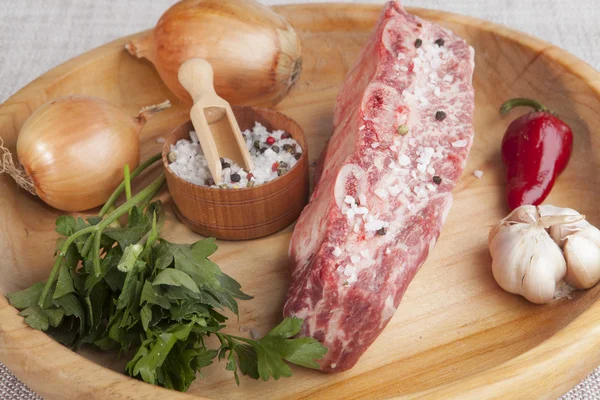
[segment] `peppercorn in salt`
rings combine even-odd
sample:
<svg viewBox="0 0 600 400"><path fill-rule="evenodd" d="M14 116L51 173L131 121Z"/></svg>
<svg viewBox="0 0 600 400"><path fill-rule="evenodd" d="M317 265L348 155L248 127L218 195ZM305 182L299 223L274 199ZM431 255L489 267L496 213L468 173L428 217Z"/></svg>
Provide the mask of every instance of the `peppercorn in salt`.
<svg viewBox="0 0 600 400"><path fill-rule="evenodd" d="M215 188L243 188L263 184L287 173L301 159L303 151L300 145L288 133L281 130L270 132L257 121L252 130L245 130L243 135L254 165L254 170L250 172L244 170L229 158L221 158L222 174L222 183L217 186L210 173L207 162L194 131L190 132L190 140L182 139L172 146L168 157L170 169L181 178L191 183L201 186L207 186Z"/></svg>

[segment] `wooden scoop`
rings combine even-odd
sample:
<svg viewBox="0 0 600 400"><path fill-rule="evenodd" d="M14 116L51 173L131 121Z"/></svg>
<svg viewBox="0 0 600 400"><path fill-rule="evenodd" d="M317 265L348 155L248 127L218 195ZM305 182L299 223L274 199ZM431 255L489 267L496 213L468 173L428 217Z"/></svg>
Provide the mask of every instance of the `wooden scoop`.
<svg viewBox="0 0 600 400"><path fill-rule="evenodd" d="M194 58L183 63L178 72L178 78L181 84L190 94L194 102L190 112L191 120L206 159L215 184L221 183L222 169L220 157L226 157L241 166L244 170L250 171L254 168L250 155L236 119L228 102L217 95L213 85L213 70L210 64L202 59Z"/></svg>

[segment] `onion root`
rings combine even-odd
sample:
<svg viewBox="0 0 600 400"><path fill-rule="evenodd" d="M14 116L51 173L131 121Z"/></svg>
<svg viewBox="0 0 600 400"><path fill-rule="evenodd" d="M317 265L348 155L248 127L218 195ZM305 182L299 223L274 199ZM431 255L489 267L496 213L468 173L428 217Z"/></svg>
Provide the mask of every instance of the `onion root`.
<svg viewBox="0 0 600 400"><path fill-rule="evenodd" d="M37 196L34 184L27 174L23 166L14 162L11 151L4 146L4 142L2 138L0 138L0 174L7 173L12 177L19 187L23 188L31 194Z"/></svg>

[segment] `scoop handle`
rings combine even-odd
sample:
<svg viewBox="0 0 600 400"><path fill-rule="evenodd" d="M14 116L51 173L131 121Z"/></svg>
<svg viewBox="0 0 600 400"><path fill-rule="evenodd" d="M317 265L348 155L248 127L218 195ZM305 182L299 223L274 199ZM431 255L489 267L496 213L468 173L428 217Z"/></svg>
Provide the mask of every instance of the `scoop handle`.
<svg viewBox="0 0 600 400"><path fill-rule="evenodd" d="M182 86L186 89L193 99L194 103L198 103L204 98L218 97L213 85L214 77L213 69L209 62L203 59L196 58L188 60L181 65L178 74L178 78Z"/></svg>
<svg viewBox="0 0 600 400"><path fill-rule="evenodd" d="M213 82L214 73L211 65L205 60L196 58L188 60L181 65L178 74L178 78L182 86L186 89L193 99L193 105L190 111L190 117L192 122L205 157L207 161L207 165L216 185L221 184L222 171L222 167L218 148L213 136L209 125L221 119L225 116L225 110L222 105L223 101L216 93L214 89ZM206 109L209 113L204 113Z"/></svg>

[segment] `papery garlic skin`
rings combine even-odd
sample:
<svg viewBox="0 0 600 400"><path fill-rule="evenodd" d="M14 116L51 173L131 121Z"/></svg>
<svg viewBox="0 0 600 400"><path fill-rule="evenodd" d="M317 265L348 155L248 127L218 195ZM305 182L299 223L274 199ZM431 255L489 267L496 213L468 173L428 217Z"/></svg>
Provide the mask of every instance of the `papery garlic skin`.
<svg viewBox="0 0 600 400"><path fill-rule="evenodd" d="M532 224L538 221L538 212L536 207L532 205L526 205L517 208L512 211L508 216L504 218L497 224L492 228L488 237L488 245L491 245L492 240L501 229L509 225L516 223L523 223Z"/></svg>
<svg viewBox="0 0 600 400"><path fill-rule="evenodd" d="M576 222L564 224L559 224L551 226L549 230L552 238L558 245L562 247L567 264L567 273L565 277L565 282L570 285L578 289L588 289L595 285L600 279L600 230L595 227L583 218ZM539 207L541 215L575 215L583 217L580 213L573 209L557 207L549 205L544 205Z"/></svg>
<svg viewBox="0 0 600 400"><path fill-rule="evenodd" d="M557 224L550 227L549 230L550 235L557 244L562 248L566 237L592 225L583 219L580 213L573 209L569 208L564 208L551 205L543 205L539 206L540 216L556 216L558 215L581 216L581 220L573 223L565 224Z"/></svg>
<svg viewBox="0 0 600 400"><path fill-rule="evenodd" d="M535 206L523 206L516 209L491 230L489 243L493 260L492 267L494 278L502 288L508 292L521 295L533 303L542 304L552 300L558 283L566 276L566 262L558 245L550 238L543 225Z"/></svg>
<svg viewBox="0 0 600 400"><path fill-rule="evenodd" d="M563 224L559 224L549 227L550 235L559 246L563 247L568 236L575 234L581 235L587 238L598 246L600 246L600 230L591 224L577 211L569 208L563 208L547 205L539 206L541 215L563 215L580 216L582 219L576 222Z"/></svg>

